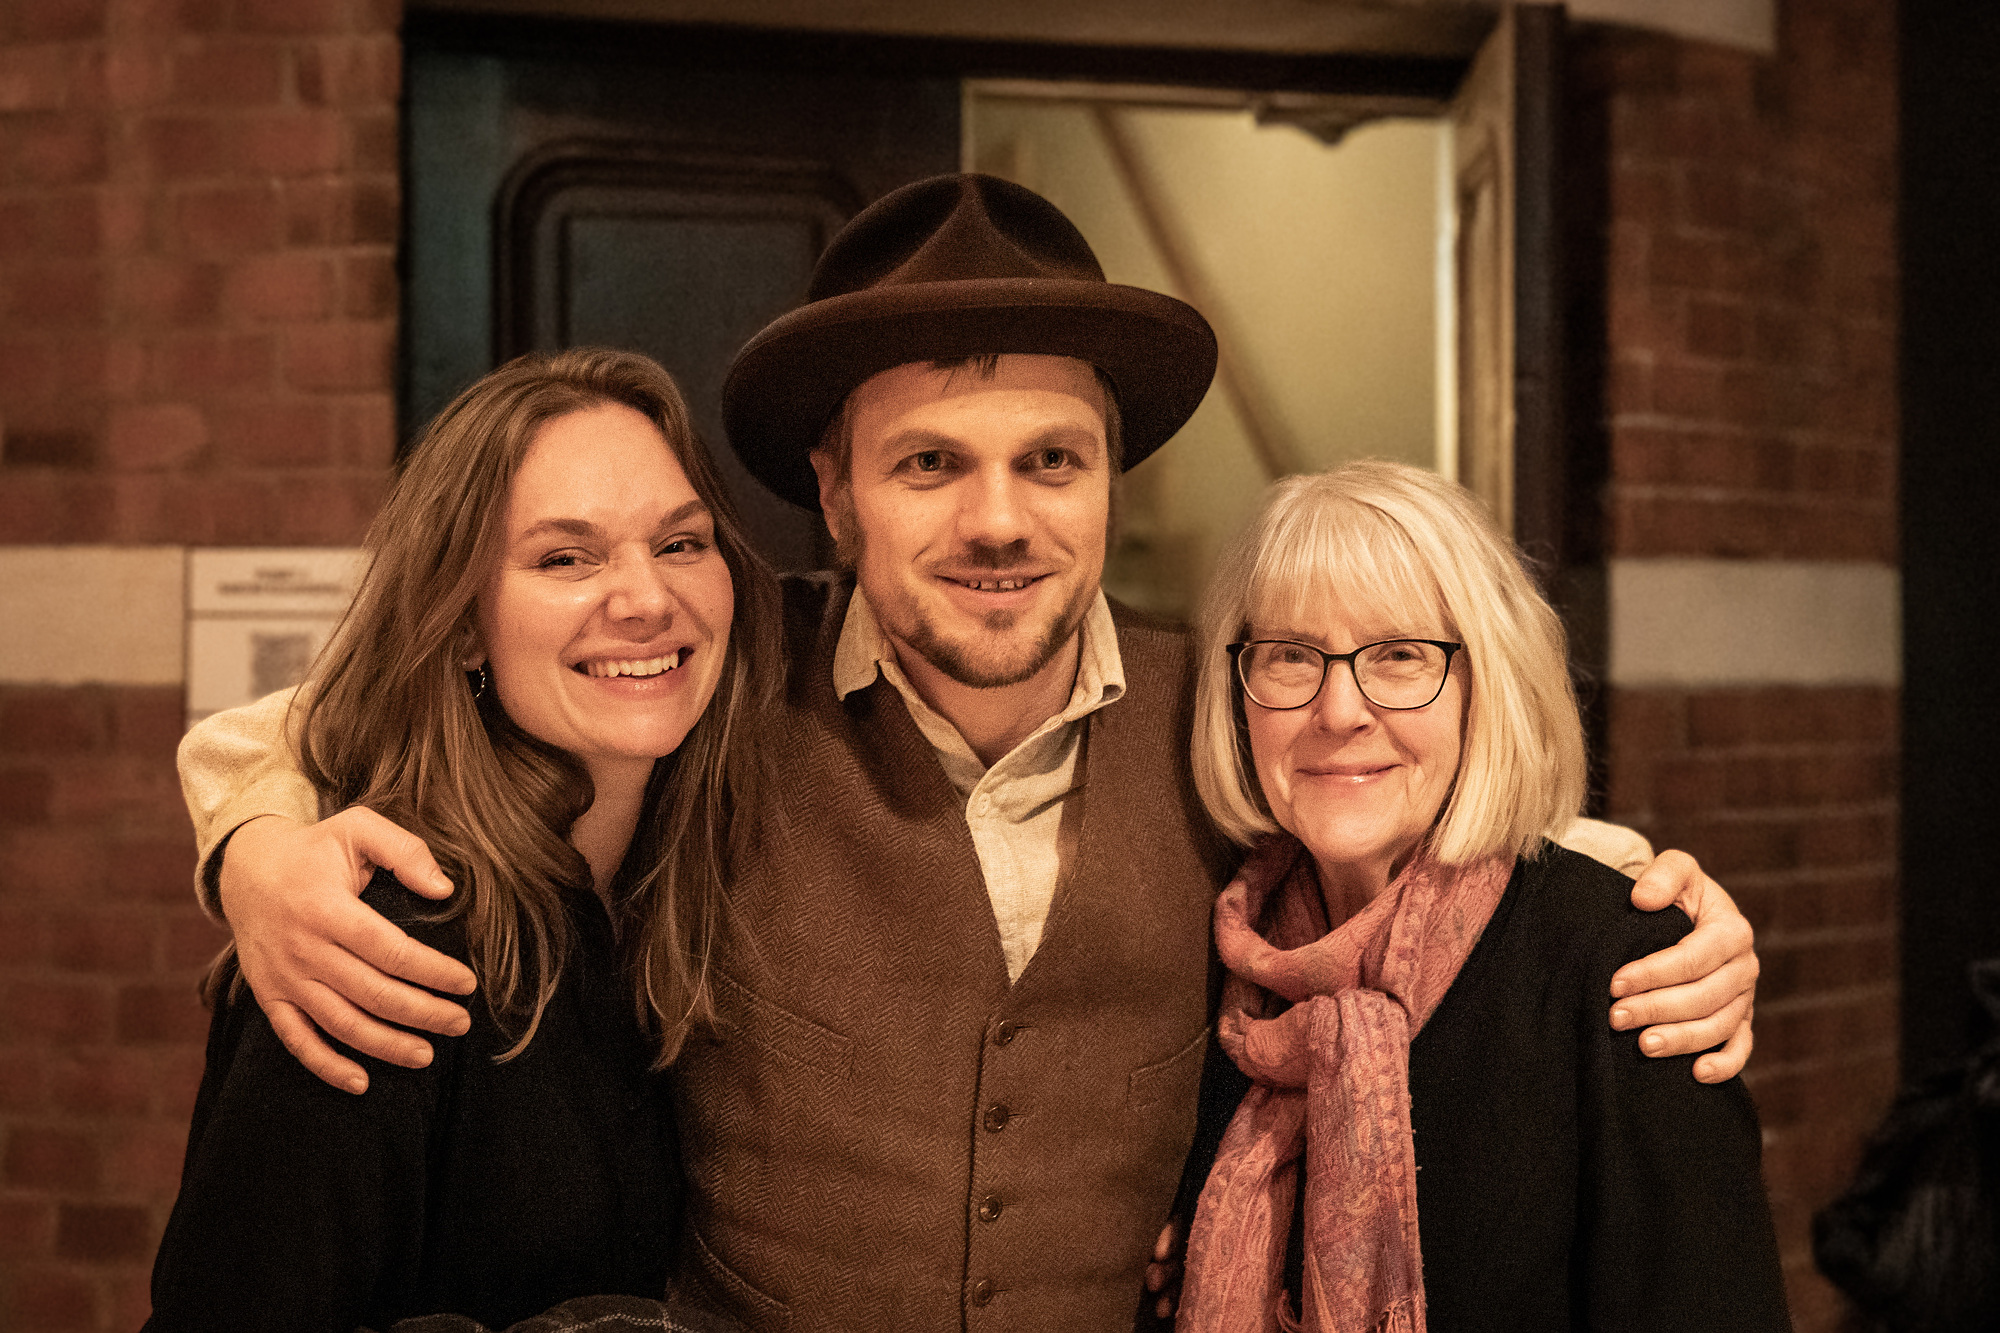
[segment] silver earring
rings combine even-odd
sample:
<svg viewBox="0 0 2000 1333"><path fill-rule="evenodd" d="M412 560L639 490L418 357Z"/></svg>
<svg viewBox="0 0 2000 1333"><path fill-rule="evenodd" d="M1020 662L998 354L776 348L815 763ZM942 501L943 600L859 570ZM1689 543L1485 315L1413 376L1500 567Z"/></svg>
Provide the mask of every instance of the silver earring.
<svg viewBox="0 0 2000 1333"><path fill-rule="evenodd" d="M489 682L489 676L486 664L482 662L476 670L477 682L473 689L473 697L476 702L483 697L487 690ZM468 675L476 674L469 671Z"/></svg>

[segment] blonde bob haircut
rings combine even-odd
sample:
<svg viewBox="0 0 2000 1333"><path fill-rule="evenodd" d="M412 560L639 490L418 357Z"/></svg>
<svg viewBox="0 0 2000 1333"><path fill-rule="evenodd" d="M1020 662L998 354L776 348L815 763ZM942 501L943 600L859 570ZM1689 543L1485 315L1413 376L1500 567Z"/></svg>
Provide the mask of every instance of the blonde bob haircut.
<svg viewBox="0 0 2000 1333"><path fill-rule="evenodd" d="M1198 634L1199 667L1192 753L1196 789L1224 833L1245 846L1278 829L1261 791L1249 748L1244 708L1225 645L1283 626L1305 631L1330 612L1373 632L1461 641L1452 669L1468 672L1460 769L1427 840L1430 853L1445 864L1463 864L1497 854L1532 857L1580 811L1585 791L1585 748L1561 622L1526 573L1515 549L1472 494L1426 469L1370 459L1318 475L1289 477L1271 487L1257 516L1228 548L1204 599Z"/></svg>

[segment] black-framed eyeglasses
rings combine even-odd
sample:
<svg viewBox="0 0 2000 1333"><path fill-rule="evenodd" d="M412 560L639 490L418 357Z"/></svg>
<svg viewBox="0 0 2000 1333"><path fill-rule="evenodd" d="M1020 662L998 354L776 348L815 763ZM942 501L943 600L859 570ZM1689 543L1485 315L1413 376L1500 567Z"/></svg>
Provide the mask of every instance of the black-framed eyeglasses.
<svg viewBox="0 0 2000 1333"><path fill-rule="evenodd" d="M1362 696L1377 707L1398 712L1426 707L1440 695L1453 657L1464 646L1460 643L1419 639L1394 639L1368 644L1344 654L1327 653L1313 645L1289 640L1244 641L1226 645L1247 698L1265 708L1281 711L1303 708L1317 699L1332 662L1347 662Z"/></svg>

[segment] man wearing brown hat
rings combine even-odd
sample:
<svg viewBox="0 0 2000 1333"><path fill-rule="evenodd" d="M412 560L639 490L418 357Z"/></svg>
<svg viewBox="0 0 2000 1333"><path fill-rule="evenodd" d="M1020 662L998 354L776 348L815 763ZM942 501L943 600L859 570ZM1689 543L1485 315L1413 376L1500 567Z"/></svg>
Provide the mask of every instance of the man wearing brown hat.
<svg viewBox="0 0 2000 1333"><path fill-rule="evenodd" d="M776 793L747 862L735 868L734 929L718 961L720 1034L688 1044L674 1070L690 1196L679 1267L684 1288L760 1329L1105 1329L1133 1321L1153 1240L1168 1217L1192 1140L1209 1016L1209 912L1233 861L1202 816L1187 773L1189 665L1184 635L1110 607L1099 588L1116 474L1164 444L1199 404L1215 366L1215 340L1198 313L1168 296L1106 283L1082 236L1046 200L997 179L962 175L909 185L862 212L822 257L808 300L744 347L724 389L730 441L774 492L824 510L849 574L787 581L788 685L768 741ZM202 795L234 784L187 771L205 847L242 826L223 871L229 904L272 897L271 883L352 878L357 855L390 866L415 886L437 874L420 845L361 812L305 831L256 814L310 815L310 808ZM1734 1032L1747 1007L1747 926L1684 856L1648 875L1653 907L1681 888L1701 928L1647 974L1654 983L1715 973L1676 1005L1653 995L1621 1002L1634 1020L1687 1019L1655 1053L1703 1048ZM400 1021L450 1031L452 1007L375 971L464 991L449 962L412 955L385 924L329 932L354 942L339 972L371 975ZM416 1038L305 1004L320 982L308 966L251 980L273 1017L297 1002L360 1050L409 1064ZM288 1044L330 1082L356 1073L291 1009ZM1747 1028L1702 1072L1726 1078L1747 1055Z"/></svg>

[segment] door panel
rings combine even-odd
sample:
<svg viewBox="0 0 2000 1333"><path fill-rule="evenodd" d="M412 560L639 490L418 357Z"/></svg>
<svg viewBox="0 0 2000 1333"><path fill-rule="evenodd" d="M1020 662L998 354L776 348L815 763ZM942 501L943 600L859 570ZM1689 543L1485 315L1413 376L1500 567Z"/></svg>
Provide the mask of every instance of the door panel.
<svg viewBox="0 0 2000 1333"><path fill-rule="evenodd" d="M624 29L560 29L560 41L523 41L520 28L432 22L414 25L406 44L407 208L403 414L405 437L478 375L519 352L598 342L644 350L672 371L760 547L779 568L812 567L826 556L820 519L773 496L750 478L722 440L719 389L730 358L747 337L802 298L813 261L835 230L865 203L910 180L958 167L959 93L956 77L716 62L712 45L679 51L669 29L635 44Z"/></svg>

